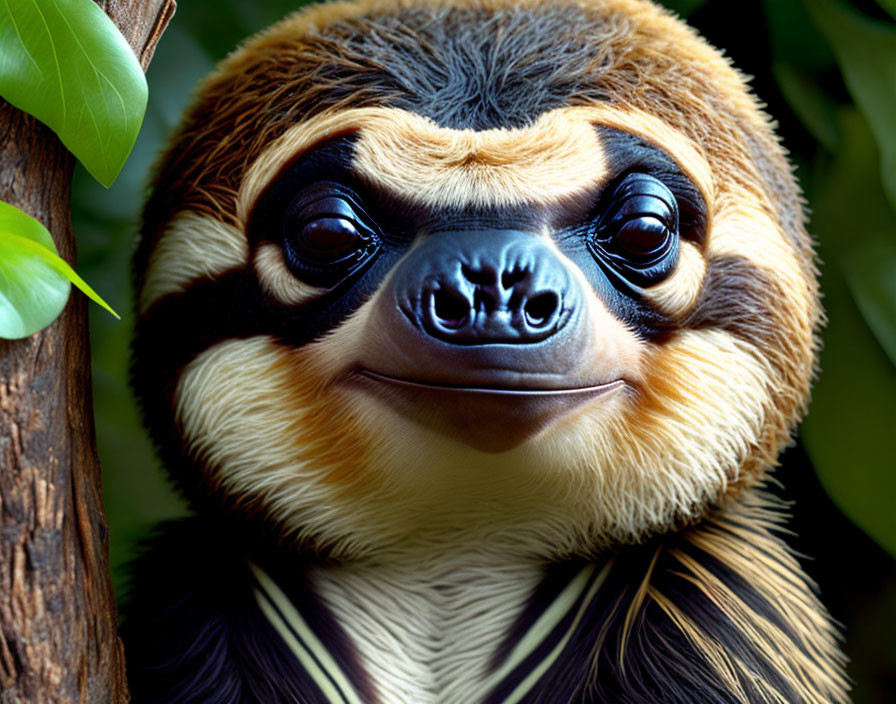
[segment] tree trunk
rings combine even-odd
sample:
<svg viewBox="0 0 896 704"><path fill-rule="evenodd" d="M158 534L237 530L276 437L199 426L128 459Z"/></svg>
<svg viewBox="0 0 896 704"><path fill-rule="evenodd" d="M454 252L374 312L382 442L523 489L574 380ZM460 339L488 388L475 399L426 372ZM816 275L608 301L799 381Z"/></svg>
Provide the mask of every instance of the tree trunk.
<svg viewBox="0 0 896 704"><path fill-rule="evenodd" d="M23 340L0 340L0 703L127 703L123 649L116 633L116 608L109 575L107 527L102 501L100 468L95 446L87 320L86 298L74 289L63 313L50 327ZM40 220L50 231L61 256L74 265L77 253L69 216L70 183L74 160L52 132L40 123L0 99L0 198ZM99 3L119 26L145 68L174 9L172 0L110 0Z"/></svg>

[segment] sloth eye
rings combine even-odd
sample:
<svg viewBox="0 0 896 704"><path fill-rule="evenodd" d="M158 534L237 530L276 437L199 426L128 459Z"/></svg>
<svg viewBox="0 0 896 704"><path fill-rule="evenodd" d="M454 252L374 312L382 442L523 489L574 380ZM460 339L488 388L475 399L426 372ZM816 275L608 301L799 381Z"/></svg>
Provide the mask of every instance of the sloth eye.
<svg viewBox="0 0 896 704"><path fill-rule="evenodd" d="M667 226L658 218L651 216L642 216L624 222L614 235L614 243L633 261L639 263L649 263L662 256L667 252L671 244L672 236Z"/></svg>
<svg viewBox="0 0 896 704"><path fill-rule="evenodd" d="M295 274L303 280L314 285L333 286L368 262L376 251L379 241L375 230L360 205L356 196L335 184L320 183L298 194L289 205L283 217L283 242L287 261Z"/></svg>
<svg viewBox="0 0 896 704"><path fill-rule="evenodd" d="M633 173L626 176L611 194L608 206L598 221L596 230L589 244L595 257L608 264L627 279L639 285L648 285L659 281L670 273L677 259L678 249L679 212L676 198L668 188L655 177L642 173Z"/></svg>
<svg viewBox="0 0 896 704"><path fill-rule="evenodd" d="M365 243L365 238L361 233L353 220L345 217L326 214L306 221L296 235L296 243L304 255L322 263L340 261Z"/></svg>

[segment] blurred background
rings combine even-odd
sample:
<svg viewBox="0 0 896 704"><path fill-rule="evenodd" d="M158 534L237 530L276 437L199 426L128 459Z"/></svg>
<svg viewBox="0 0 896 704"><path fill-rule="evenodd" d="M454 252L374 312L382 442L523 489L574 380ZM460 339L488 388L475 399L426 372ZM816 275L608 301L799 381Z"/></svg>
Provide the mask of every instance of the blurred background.
<svg viewBox="0 0 896 704"><path fill-rule="evenodd" d="M683 16L751 78L753 89L775 119L803 187L820 258L827 322L819 381L797 446L785 453L774 490L792 502L793 544L835 618L843 624L856 704L896 703L896 460L896 0L670 0L664 4ZM111 527L111 553L115 586L120 590L136 545L157 521L186 513L185 505L170 489L142 429L127 383L128 347L133 321L129 266L138 215L151 165L183 110L193 87L238 41L297 8L301 0L180 0L178 11L160 43L148 73L150 99L143 130L127 165L112 188L104 190L79 167L73 186L73 220L80 248L79 271L123 317L122 323L92 306L93 371L98 443L103 466L106 505Z"/></svg>

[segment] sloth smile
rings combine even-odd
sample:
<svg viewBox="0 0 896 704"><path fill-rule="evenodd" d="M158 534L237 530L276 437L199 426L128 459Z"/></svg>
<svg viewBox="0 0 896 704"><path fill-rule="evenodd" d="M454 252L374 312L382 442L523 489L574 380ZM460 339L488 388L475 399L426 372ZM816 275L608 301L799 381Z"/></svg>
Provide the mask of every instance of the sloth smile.
<svg viewBox="0 0 896 704"><path fill-rule="evenodd" d="M573 387L530 386L505 384L483 385L466 382L453 383L433 382L401 378L379 373L362 368L357 373L372 380L413 389L431 389L449 392L516 397L586 396L593 397L626 385L623 379L617 379L612 381Z"/></svg>
<svg viewBox="0 0 896 704"><path fill-rule="evenodd" d="M433 382L395 377L361 368L355 373L364 387L404 416L424 426L460 441L482 452L495 453L508 451L544 431L558 420L592 400L624 387L626 383L622 379L573 387L552 387L542 383L537 386L505 383L506 376L498 372L488 379L488 375L478 374L475 382L465 379L457 383Z"/></svg>

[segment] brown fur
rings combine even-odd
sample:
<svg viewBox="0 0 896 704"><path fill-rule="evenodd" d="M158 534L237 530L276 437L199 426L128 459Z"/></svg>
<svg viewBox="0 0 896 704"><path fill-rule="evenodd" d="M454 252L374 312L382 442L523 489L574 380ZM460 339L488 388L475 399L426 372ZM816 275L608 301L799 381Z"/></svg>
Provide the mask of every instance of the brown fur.
<svg viewBox="0 0 896 704"><path fill-rule="evenodd" d="M803 225L802 201L781 149L743 79L721 56L665 11L640 0L384 0L310 7L246 42L206 80L158 170L135 266L145 320L163 303L225 276L258 278L267 303L282 313L317 303L327 292L294 279L274 244L247 251L242 239L211 263L192 261L190 238L171 224L220 221L214 237L245 238L251 213L268 186L303 152L335 136L354 134L354 173L388 197L426 207L533 204L546 210L600 188L611 171L596 125L628 132L666 151L706 201L707 238L690 242L669 279L643 291L642 299L663 317L668 335L648 342L618 319L611 322L631 377L625 392L585 407L521 448L487 459L390 410L345 380L373 348L385 359L393 349L380 339L375 312L381 291L369 292L348 316L296 351L265 329L218 340L177 367L179 389L169 399L189 461L202 468L199 490L239 497L237 509L267 519L304 546L346 558L385 554L399 546L496 539L543 558L586 556L678 529L673 547L659 547L637 587L629 586L616 657L621 671L646 612L661 613L700 654L727 692L746 701L782 702L775 684L744 685L756 672L707 636L705 628L656 585L679 573L745 634L753 635L768 664L808 703L846 702L842 665L828 622L793 558L773 533L778 515L756 493L805 410L816 361L819 306L812 247ZM774 603L802 649L693 558L690 548L698 547ZM601 630L594 646L595 666L603 655L602 643L615 635ZM595 294L588 304L606 318L609 312ZM242 402L243 379L252 393Z"/></svg>
<svg viewBox="0 0 896 704"><path fill-rule="evenodd" d="M535 17L557 12L557 3L540 0L512 4L513 10L501 2L391 2L336 3L312 7L262 33L230 57L202 86L200 99L189 112L157 178L155 194L147 213L137 272L167 219L180 210L202 211L232 223L242 176L264 149L297 122L322 110L392 104L400 90L390 86L388 65L367 66L362 55L352 53L353 45L339 39L376 28L382 42L400 45L419 26L450 13L501 11ZM570 53L566 70L575 72L582 85L570 101L576 105L611 105L663 116L664 122L697 144L712 169L715 193L739 189L786 228L786 237L796 245L796 264L805 276L813 271L810 243L802 225L802 203L776 141L736 71L687 29L663 11L633 0L613 0L570 6L569 12L587 19L589 26L600 26L601 49L596 57L584 44L579 53ZM813 366L804 342L799 350L775 352L783 378L771 385L792 389L769 406L771 417L762 457L773 458L788 439L793 422L803 411ZM766 322L777 329L780 345L793 335L785 306L776 306L783 313ZM818 321L819 312L813 283L800 297L810 302L809 319ZM341 70L353 77L351 85L332 83ZM519 41L531 41L531 37L519 32Z"/></svg>
<svg viewBox="0 0 896 704"><path fill-rule="evenodd" d="M685 146L701 153L682 164L708 163L711 177L697 167L690 171L703 184L710 207L710 221L719 218L728 203L723 196L733 192L788 228L781 243L782 259L767 259L762 251L747 252L748 274L731 279L730 258L711 256L722 243L721 234L710 237L704 290L694 312L681 322L694 327L720 327L748 337L757 358L769 363L769 400L764 409L765 427L754 447L754 456L744 461L738 483L751 483L772 463L804 408L812 367L818 311L810 250L800 219L801 204L767 123L761 118L739 75L683 26L656 8L629 0L616 0L565 7L537 1L507 7L500 2L422 3L396 2L322 5L305 11L265 32L229 58L204 85L157 178L137 261L138 283L142 284L147 258L167 221L178 211L200 212L236 225L237 199L244 176L260 155L299 122L324 110L401 103L401 75L390 78L390 66L370 63L360 52L367 40L340 41L340 37L364 37L374 26L383 44L401 47L409 34L438 18L497 11L532 19L568 12L600 30L599 51L571 36L566 69L575 72L578 90L562 99L598 122L638 130L664 145L679 156ZM773 273L783 267L796 278L801 290L782 290L767 304ZM533 39L517 28L503 37L509 56L528 56L511 43ZM664 126L652 125L650 114L662 114ZM344 73L353 83L333 82Z"/></svg>

